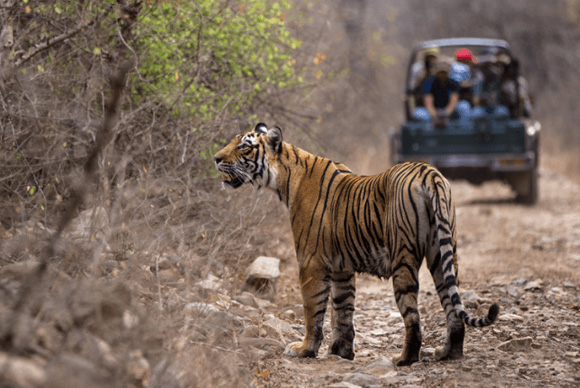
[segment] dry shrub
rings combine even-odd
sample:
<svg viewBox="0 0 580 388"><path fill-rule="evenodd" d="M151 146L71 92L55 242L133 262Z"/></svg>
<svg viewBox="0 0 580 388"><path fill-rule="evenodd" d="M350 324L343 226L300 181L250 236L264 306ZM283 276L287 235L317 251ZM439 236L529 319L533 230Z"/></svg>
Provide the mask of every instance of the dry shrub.
<svg viewBox="0 0 580 388"><path fill-rule="evenodd" d="M174 101L165 100L137 69L143 58L132 30L145 3L134 1L107 2L50 1L42 2L11 2L0 10L3 31L0 52L0 234L0 356L6 356L9 366L22 359L43 376L43 386L144 387L225 386L236 380L243 386L251 382L234 336L240 326L228 316L206 315L184 307L189 303L214 303L215 293L207 293L196 284L211 274L221 278L223 295L236 292L241 285L243 270L252 257L275 244L272 233L261 229L272 204L269 196L247 197L222 190L213 166L212 153L234 134L250 128L255 101L248 100L235 111L224 108L208 121L190 111L178 113ZM221 88L228 75L217 72L208 46L196 65L181 68L180 78L211 75ZM121 84L126 93L115 103L111 102L116 89L108 86L128 59L132 65L128 81ZM6 374L0 369L0 385L20 386L27 373ZM265 99L278 92L270 85L260 96ZM254 85L256 72L244 81ZM46 41L46 36L66 39ZM9 28L14 38L6 41ZM35 52L47 41L45 50ZM212 103L203 100L198 107Z"/></svg>

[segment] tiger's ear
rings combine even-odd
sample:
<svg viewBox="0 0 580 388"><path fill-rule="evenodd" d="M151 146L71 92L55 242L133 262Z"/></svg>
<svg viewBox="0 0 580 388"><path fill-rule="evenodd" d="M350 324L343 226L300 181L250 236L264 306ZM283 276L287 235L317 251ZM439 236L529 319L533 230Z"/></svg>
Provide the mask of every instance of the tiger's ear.
<svg viewBox="0 0 580 388"><path fill-rule="evenodd" d="M282 132L280 128L276 126L272 129L268 130L266 139L269 150L273 153L280 153L282 148L282 140L283 142Z"/></svg>
<svg viewBox="0 0 580 388"><path fill-rule="evenodd" d="M261 134L266 134L268 130L267 131L267 127L265 123L260 122L260 123L257 124L254 129L254 132Z"/></svg>

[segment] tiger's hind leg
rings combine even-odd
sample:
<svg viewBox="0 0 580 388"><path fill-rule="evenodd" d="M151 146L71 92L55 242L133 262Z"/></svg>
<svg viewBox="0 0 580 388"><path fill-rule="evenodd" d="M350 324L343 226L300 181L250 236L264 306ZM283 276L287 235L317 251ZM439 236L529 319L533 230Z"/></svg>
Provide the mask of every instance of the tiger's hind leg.
<svg viewBox="0 0 580 388"><path fill-rule="evenodd" d="M393 285L396 301L400 312L404 320L405 328L405 338L402 353L398 356L393 358L393 363L397 366L411 365L413 363L418 361L422 338L420 323L420 318L418 310L418 293L419 289L418 276L418 270L422 260L417 260L411 255L405 255L398 263L393 271Z"/></svg>
<svg viewBox="0 0 580 388"><path fill-rule="evenodd" d="M337 355L350 360L354 359L354 338L355 334L353 322L355 295L356 288L355 285L355 275L351 272L345 273L333 274L331 279L332 315L331 313L332 342L327 353Z"/></svg>
<svg viewBox="0 0 580 388"><path fill-rule="evenodd" d="M436 349L435 356L436 360L450 360L461 359L463 356L463 349L465 330L465 324L457 315L451 302L445 282L441 260L441 256L438 251L434 256L432 260L428 260L429 268L433 278L440 300L442 306L446 316L447 335L444 346Z"/></svg>

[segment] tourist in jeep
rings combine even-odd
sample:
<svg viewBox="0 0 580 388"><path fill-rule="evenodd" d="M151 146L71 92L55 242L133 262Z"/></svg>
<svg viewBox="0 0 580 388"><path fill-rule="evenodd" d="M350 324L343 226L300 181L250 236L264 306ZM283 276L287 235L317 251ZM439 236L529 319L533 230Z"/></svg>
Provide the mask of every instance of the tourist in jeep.
<svg viewBox="0 0 580 388"><path fill-rule="evenodd" d="M426 80L423 86L425 107L420 107L415 110L414 118L423 121L433 121L437 125L442 119L453 118L459 118L462 113L456 111L458 100L459 102L459 84L453 80L449 78L449 64L442 61L436 64L434 71L435 75Z"/></svg>

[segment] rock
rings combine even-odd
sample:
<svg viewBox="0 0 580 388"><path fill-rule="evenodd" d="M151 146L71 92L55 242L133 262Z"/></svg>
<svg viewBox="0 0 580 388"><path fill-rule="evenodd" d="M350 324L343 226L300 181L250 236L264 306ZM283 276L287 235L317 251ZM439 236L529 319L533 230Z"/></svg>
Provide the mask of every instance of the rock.
<svg viewBox="0 0 580 388"><path fill-rule="evenodd" d="M564 239L560 239L549 237L543 237L538 241L531 245L533 249L542 250L550 250L560 248L561 246L565 241Z"/></svg>
<svg viewBox="0 0 580 388"><path fill-rule="evenodd" d="M212 274L209 274L207 278L204 280L197 282L196 285L205 291L217 291L221 289L223 284L223 281L217 277Z"/></svg>
<svg viewBox="0 0 580 388"><path fill-rule="evenodd" d="M277 280L280 274L279 268L280 260L276 258L270 257L260 256L250 265L246 271L243 289L255 293L261 297L272 300L276 293L276 286Z"/></svg>
<svg viewBox="0 0 580 388"><path fill-rule="evenodd" d="M383 356L382 356L377 359L369 363L365 366L356 371L372 375L376 377L379 377L388 373L394 370L395 368L391 360Z"/></svg>
<svg viewBox="0 0 580 388"><path fill-rule="evenodd" d="M329 385L328 384L328 388L362 388L358 385L354 384L344 381L342 382Z"/></svg>
<svg viewBox="0 0 580 388"><path fill-rule="evenodd" d="M425 347L421 349L421 356L424 357L433 357L435 353L435 349L430 347Z"/></svg>
<svg viewBox="0 0 580 388"><path fill-rule="evenodd" d="M271 318L264 322L262 326L265 330L268 337L273 337L284 342L284 339L289 336L293 338L297 335L290 324L284 321L277 318Z"/></svg>
<svg viewBox="0 0 580 388"><path fill-rule="evenodd" d="M258 302L257 301L254 295L248 292L244 292L240 295L236 296L235 295L233 299L241 304L255 308L259 308Z"/></svg>
<svg viewBox="0 0 580 388"><path fill-rule="evenodd" d="M567 289L574 289L577 287L573 284L568 282L564 282L563 285L564 288Z"/></svg>
<svg viewBox="0 0 580 388"><path fill-rule="evenodd" d="M239 344L246 346L246 345L255 347L259 349L265 350L269 350L282 351L285 349L285 345L279 341L269 338L261 338L239 337Z"/></svg>
<svg viewBox="0 0 580 388"><path fill-rule="evenodd" d="M380 328L378 329L374 329L369 332L372 336L386 336L396 331L397 330L392 328L384 329Z"/></svg>
<svg viewBox="0 0 580 388"><path fill-rule="evenodd" d="M478 294L473 291L467 291L462 293L461 298L461 299L463 303L466 308L477 309L481 303L482 299Z"/></svg>
<svg viewBox="0 0 580 388"><path fill-rule="evenodd" d="M531 350L533 341L531 337L527 337L523 338L513 339L502 343L498 345L498 349L507 352L514 352Z"/></svg>
<svg viewBox="0 0 580 388"><path fill-rule="evenodd" d="M261 315L260 310L256 309L256 308L240 304L234 300L231 307L230 312L249 321L253 323L258 323L261 319Z"/></svg>
<svg viewBox="0 0 580 388"><path fill-rule="evenodd" d="M8 279L20 282L32 275L36 271L40 268L40 263L31 260L22 261L22 262L7 264L0 268L0 277L4 279Z"/></svg>
<svg viewBox="0 0 580 388"><path fill-rule="evenodd" d="M122 319L123 325L126 329L131 329L137 326L138 325L140 320L138 316L131 312L127 310L126 309L123 313Z"/></svg>
<svg viewBox="0 0 580 388"><path fill-rule="evenodd" d="M558 287L553 287L548 291L548 295L556 294L556 295L560 296L564 294L566 294L565 293L562 288Z"/></svg>
<svg viewBox="0 0 580 388"><path fill-rule="evenodd" d="M522 292L520 288L515 287L511 286L513 287L507 287L506 291L508 295L509 295L515 298L519 298L521 296Z"/></svg>
<svg viewBox="0 0 580 388"><path fill-rule="evenodd" d="M305 335L305 329L304 325L298 324L292 324L291 327L300 334L303 335Z"/></svg>
<svg viewBox="0 0 580 388"><path fill-rule="evenodd" d="M349 383L354 384L361 387L380 386L382 385L380 381L375 377L373 375L362 372L356 372L349 375L342 381Z"/></svg>
<svg viewBox="0 0 580 388"><path fill-rule="evenodd" d="M43 368L32 361L24 358L11 356L6 353L0 352L0 362L1 380L8 386L12 386L20 388L31 388L45 386L47 378L46 373Z"/></svg>
<svg viewBox="0 0 580 388"><path fill-rule="evenodd" d="M279 315L280 317L289 321L295 321L296 319L296 314L293 310L289 309L287 310L286 310Z"/></svg>
<svg viewBox="0 0 580 388"><path fill-rule="evenodd" d="M206 318L205 322L209 327L213 327L218 328L225 330L232 330L234 329L239 330L244 328L244 322L240 318L231 313L226 311L219 311L211 311Z"/></svg>
<svg viewBox="0 0 580 388"><path fill-rule="evenodd" d="M129 359L127 362L127 372L131 380L131 386L137 388L143 388L148 386L150 381L151 373L149 362L145 359L141 350L136 350L129 353Z"/></svg>
<svg viewBox="0 0 580 388"><path fill-rule="evenodd" d="M523 286L527 283L527 279L523 278L521 278L517 280L511 282L511 284L518 286Z"/></svg>
<svg viewBox="0 0 580 388"><path fill-rule="evenodd" d="M47 366L47 380L46 387L73 387L94 388L101 387L105 385L111 385L113 382L108 379L106 371L99 367L89 360L74 354L64 353L52 359Z"/></svg>
<svg viewBox="0 0 580 388"><path fill-rule="evenodd" d="M506 321L512 321L523 322L524 320L525 319L521 316L514 314L510 313L506 313L499 316L499 320Z"/></svg>
<svg viewBox="0 0 580 388"><path fill-rule="evenodd" d="M393 311L389 313L389 317L387 318L397 319L401 319L402 317L402 315L398 312Z"/></svg>
<svg viewBox="0 0 580 388"><path fill-rule="evenodd" d="M216 312L220 311L217 307L211 304L204 303L200 302L193 302L185 305L185 309L188 310L192 310L192 311L202 315L206 315L210 313L211 312Z"/></svg>
<svg viewBox="0 0 580 388"><path fill-rule="evenodd" d="M276 305L269 301L269 300L258 298L256 298L256 300L260 310L264 311L264 312L272 310L276 308Z"/></svg>
<svg viewBox="0 0 580 388"><path fill-rule="evenodd" d="M227 295L220 293L212 293L208 298L210 302L221 308L226 310L230 310L232 306L232 299Z"/></svg>
<svg viewBox="0 0 580 388"><path fill-rule="evenodd" d="M543 282L540 280L535 280L537 281L532 281L527 283L524 287L524 290L528 291L541 290L543 287Z"/></svg>
<svg viewBox="0 0 580 388"><path fill-rule="evenodd" d="M255 325L247 325L241 335L241 336L251 338L258 338L260 333L259 327Z"/></svg>

